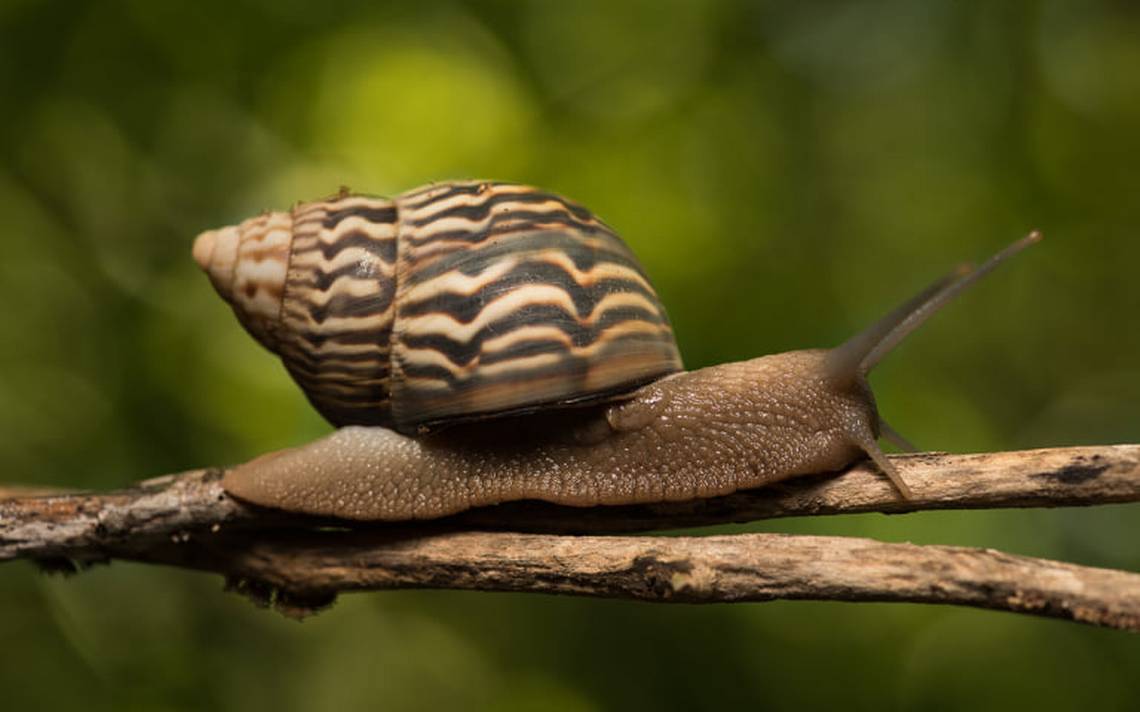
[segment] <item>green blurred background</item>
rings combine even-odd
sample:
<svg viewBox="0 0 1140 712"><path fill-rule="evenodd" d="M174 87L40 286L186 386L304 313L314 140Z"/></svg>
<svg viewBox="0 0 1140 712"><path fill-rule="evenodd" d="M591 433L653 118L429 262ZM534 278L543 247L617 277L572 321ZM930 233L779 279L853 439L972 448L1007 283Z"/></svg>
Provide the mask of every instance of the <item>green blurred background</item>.
<svg viewBox="0 0 1140 712"><path fill-rule="evenodd" d="M638 252L668 305L688 367L839 341L963 259L978 259L1037 226L1047 239L931 323L880 367L873 379L883 415L924 448L967 451L1140 440L1140 8L1126 2L605 2L325 2L242 0L165 3L4 0L0 4L0 339L0 468L5 482L114 488L145 476L241 460L327 432L275 360L247 337L189 259L190 240L198 231L348 187L388 195L434 180L471 176L534 183L574 197L615 226ZM346 596L334 609L299 625L224 592L217 577L120 563L63 580L15 563L0 567L0 698L4 709L172 710L551 709L852 707L881 709L1140 708L1140 646L1134 636L1069 624L966 609L800 602L696 607L453 592L407 592ZM766 522L733 529L821 533L979 546L1140 571L1136 505L1084 510L939 513Z"/></svg>

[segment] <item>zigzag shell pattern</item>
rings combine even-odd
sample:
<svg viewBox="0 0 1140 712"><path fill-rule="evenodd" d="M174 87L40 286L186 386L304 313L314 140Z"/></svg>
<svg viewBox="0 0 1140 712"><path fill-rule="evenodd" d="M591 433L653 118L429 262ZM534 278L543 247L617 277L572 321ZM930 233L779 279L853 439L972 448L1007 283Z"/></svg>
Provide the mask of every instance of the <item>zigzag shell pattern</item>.
<svg viewBox="0 0 1140 712"><path fill-rule="evenodd" d="M559 196L522 185L473 181L432 184L391 199L346 194L255 217L238 225L202 233L194 244L194 256L250 333L279 356L316 408L334 425L380 425L406 432L448 421L523 412L548 405L601 401L683 368L668 318L644 272L624 242L586 209Z"/></svg>

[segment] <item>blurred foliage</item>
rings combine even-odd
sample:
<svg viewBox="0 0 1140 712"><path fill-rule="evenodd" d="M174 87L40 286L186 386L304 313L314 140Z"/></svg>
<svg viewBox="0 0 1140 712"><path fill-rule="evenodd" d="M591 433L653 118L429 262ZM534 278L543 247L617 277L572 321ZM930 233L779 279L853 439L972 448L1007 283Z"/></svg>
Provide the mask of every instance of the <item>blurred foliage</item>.
<svg viewBox="0 0 1140 712"><path fill-rule="evenodd" d="M384 195L455 176L497 178L542 185L582 201L618 229L641 256L669 308L689 367L840 340L963 259L979 259L1036 226L1048 239L938 318L882 366L873 378L883 415L924 447L961 451L1140 440L1140 130L1140 10L1124 2L744 2L334 2L244 0L184 2L0 1L0 296L0 423L3 478L15 482L110 488L147 475L245 459L326 431L278 365L244 334L188 257L197 231L348 187ZM980 611L806 603L689 607L430 591L353 596L301 627L222 593L215 577L120 564L68 580L46 578L19 564L0 567L0 685L5 709L171 710L780 708L971 709L1136 709L1140 704L1140 649L1124 634ZM1081 511L977 512L759 523L746 529L829 533L984 546L1140 571L1135 506Z"/></svg>

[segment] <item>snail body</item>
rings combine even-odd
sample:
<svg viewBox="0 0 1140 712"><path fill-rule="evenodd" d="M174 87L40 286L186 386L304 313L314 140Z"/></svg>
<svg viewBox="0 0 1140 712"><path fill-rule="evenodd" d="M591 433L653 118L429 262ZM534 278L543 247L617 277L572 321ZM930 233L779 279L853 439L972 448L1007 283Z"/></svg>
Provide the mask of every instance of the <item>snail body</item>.
<svg viewBox="0 0 1140 712"><path fill-rule="evenodd" d="M254 337L277 353L317 409L340 430L311 444L267 455L228 471L223 482L228 493L253 503L293 511L361 520L427 519L505 501L534 498L574 506L674 501L721 495L802 475L838 470L868 455L906 497L910 491L876 444L880 434L894 435L879 416L865 376L880 358L954 296L1040 235L1033 233L974 269L944 278L839 347L789 352L684 372L666 313L636 259L616 234L589 211L559 196L518 185L480 182L433 184L390 200L344 194L199 235L193 255Z"/></svg>

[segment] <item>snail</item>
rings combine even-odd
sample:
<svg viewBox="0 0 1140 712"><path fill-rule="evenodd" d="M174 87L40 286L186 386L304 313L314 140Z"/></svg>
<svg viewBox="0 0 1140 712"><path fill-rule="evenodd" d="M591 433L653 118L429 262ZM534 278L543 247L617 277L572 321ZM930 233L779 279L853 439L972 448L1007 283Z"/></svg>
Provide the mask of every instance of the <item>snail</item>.
<svg viewBox="0 0 1140 712"><path fill-rule="evenodd" d="M912 492L877 444L880 435L905 449L907 443L880 418L866 375L880 360L935 312L1006 259L1041 238L1035 231L973 269L960 267L835 349L805 349L685 372L665 310L635 257L614 231L585 208L557 195L517 184L470 181L432 184L389 199L342 193L198 235L192 250L195 259L250 333L280 358L317 410L339 430L313 443L269 454L227 471L222 482L228 494L260 506L354 520L423 520L511 500L538 499L576 507L710 498L803 475L837 471L868 456L905 498Z"/></svg>

